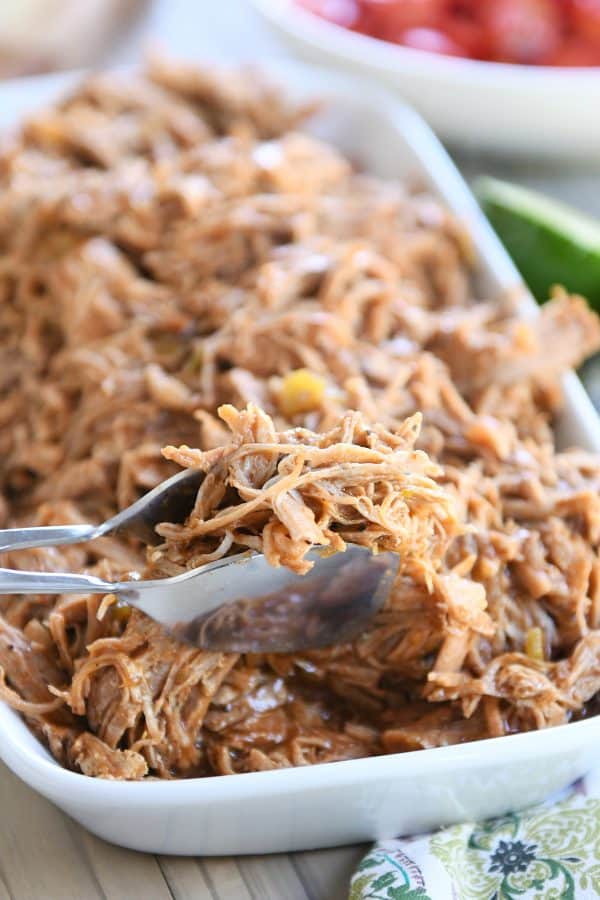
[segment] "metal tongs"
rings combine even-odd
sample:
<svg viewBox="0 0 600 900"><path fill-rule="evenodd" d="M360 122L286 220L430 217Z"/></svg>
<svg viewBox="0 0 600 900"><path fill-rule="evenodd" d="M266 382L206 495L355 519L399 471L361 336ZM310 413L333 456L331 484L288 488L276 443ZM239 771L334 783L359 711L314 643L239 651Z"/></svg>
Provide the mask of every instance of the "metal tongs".
<svg viewBox="0 0 600 900"><path fill-rule="evenodd" d="M316 563L308 575L299 575L285 568L273 568L262 554L247 552L219 560L172 577L156 580L136 580L114 583L86 574L37 572L0 568L0 594L59 594L74 593L115 594L120 600L143 611L179 638L204 649L237 652L295 652L349 640L359 635L367 622L386 602L398 569L399 558L391 552L373 555L370 550L352 543L344 552L330 555L316 547L307 556ZM192 507L204 473L190 468L175 475L99 526L83 524L0 530L0 551L83 543L108 534L128 533L153 546L161 541L154 528L160 522L184 522Z"/></svg>

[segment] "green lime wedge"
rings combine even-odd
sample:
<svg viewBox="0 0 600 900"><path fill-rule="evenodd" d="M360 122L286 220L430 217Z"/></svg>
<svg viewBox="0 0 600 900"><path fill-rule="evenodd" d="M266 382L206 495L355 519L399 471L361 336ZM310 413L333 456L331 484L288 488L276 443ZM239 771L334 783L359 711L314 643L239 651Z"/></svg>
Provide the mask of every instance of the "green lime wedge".
<svg viewBox="0 0 600 900"><path fill-rule="evenodd" d="M584 295L596 309L600 311L600 222L562 203L525 188L488 177L482 177L475 182L474 189L483 209L537 300L541 303L548 298L551 287L555 284L563 285L567 290Z"/></svg>

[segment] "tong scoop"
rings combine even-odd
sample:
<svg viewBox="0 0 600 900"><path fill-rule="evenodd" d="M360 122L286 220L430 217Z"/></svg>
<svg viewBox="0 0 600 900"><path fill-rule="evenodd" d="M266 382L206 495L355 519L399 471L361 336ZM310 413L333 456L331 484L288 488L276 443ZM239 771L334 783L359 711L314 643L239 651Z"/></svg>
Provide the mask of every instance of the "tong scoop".
<svg viewBox="0 0 600 900"><path fill-rule="evenodd" d="M326 549L315 547L307 556L315 565L307 575L299 575L283 567L273 568L261 553L243 552L165 579L109 582L91 575L68 573L32 572L0 568L0 594L58 594L75 593L114 594L124 602L145 612L177 637L203 649L236 652L296 652L350 640L363 632L366 623L386 602L398 569L399 557L391 551L375 555L369 549L356 544L349 544L344 552L330 555ZM88 542L103 535L125 533L138 537L147 544L158 544L161 540L154 527L161 522L183 522L191 510L204 473L190 468L178 473L99 526L81 524L0 530L0 551Z"/></svg>

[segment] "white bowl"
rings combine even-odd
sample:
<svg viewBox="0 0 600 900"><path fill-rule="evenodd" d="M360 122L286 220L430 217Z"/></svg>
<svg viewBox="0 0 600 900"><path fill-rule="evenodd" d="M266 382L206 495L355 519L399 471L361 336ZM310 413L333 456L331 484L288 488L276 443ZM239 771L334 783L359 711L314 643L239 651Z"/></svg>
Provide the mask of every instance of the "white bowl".
<svg viewBox="0 0 600 900"><path fill-rule="evenodd" d="M586 773L595 764L600 736L600 717L551 729L449 747L293 769L178 781L110 782L67 771L57 764L16 713L0 703L0 757L24 781L94 833L110 841L139 850L167 854L214 855L277 852L331 846L428 830L440 825L498 815L536 803ZM478 277L489 296L518 287L522 290L524 316L537 315L537 307L454 166L428 127L414 112L384 96L360 89L350 80L299 65L275 64L266 67L298 99L320 96L331 102L310 126L317 135L333 142L360 165L382 176L416 178L428 184L471 228L480 262ZM600 451L600 421L575 374L564 379L567 404L560 425L562 444L573 442ZM0 85L0 126L47 101L73 82L71 76Z"/></svg>
<svg viewBox="0 0 600 900"><path fill-rule="evenodd" d="M294 0L253 0L257 9L285 40L307 61L327 64L374 77L396 91L401 98L413 104L442 138L455 146L511 155L590 159L600 152L600 68L567 68L524 66L476 61L443 56L395 45L353 32L328 22L297 6Z"/></svg>

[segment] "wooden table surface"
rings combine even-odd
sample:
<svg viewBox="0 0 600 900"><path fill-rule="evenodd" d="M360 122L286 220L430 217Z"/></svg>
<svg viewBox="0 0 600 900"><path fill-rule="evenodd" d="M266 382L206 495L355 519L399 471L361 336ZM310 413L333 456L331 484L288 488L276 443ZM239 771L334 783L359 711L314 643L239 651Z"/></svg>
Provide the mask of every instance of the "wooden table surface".
<svg viewBox="0 0 600 900"><path fill-rule="evenodd" d="M308 900L347 900L349 877L366 848L361 846L272 856L225 858L196 858L155 856L122 849L93 836L17 779L0 762L0 900L148 900Z"/></svg>

